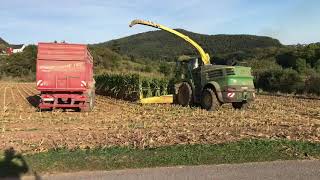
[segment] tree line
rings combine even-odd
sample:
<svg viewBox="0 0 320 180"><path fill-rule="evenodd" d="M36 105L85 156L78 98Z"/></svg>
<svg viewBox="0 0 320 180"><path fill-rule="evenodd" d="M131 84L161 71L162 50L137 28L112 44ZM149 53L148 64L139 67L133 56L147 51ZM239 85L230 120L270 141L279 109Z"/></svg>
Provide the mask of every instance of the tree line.
<svg viewBox="0 0 320 180"><path fill-rule="evenodd" d="M255 77L255 84L256 88L266 91L271 92L294 93L299 94L303 94L307 93L320 95L320 43L315 43L304 46L300 45L294 46L289 46L284 48L276 49L266 49L261 52L259 56L246 60L253 69L253 73Z"/></svg>
<svg viewBox="0 0 320 180"><path fill-rule="evenodd" d="M308 93L320 95L320 43L313 43L315 44L288 46L270 46L258 48L251 48L217 54L212 57L212 62L216 64L233 64L253 67L252 70L255 80L255 85L257 89L270 92L294 93L299 94ZM174 75L174 63L160 58L158 59L145 58L121 54L123 48L121 44L115 43L110 48L106 45L89 45L90 51L94 58L94 65L96 74L104 70L120 72L139 72L152 73L168 77ZM0 62L1 78L14 78L27 81L35 80L37 46L30 45L21 53L14 54L10 56L0 56Z"/></svg>
<svg viewBox="0 0 320 180"><path fill-rule="evenodd" d="M193 47L182 39L172 34L165 31L150 31L115 40L110 41L98 44L95 45L109 48L115 50L122 55L132 56L134 58L141 58L155 60L173 61L182 55L189 55L194 56L198 54ZM232 53L256 48L279 47L284 46L277 40L269 37L249 35L204 35L191 32L181 29L176 30L188 36L197 42L205 51L211 55L211 57L222 55L226 53Z"/></svg>

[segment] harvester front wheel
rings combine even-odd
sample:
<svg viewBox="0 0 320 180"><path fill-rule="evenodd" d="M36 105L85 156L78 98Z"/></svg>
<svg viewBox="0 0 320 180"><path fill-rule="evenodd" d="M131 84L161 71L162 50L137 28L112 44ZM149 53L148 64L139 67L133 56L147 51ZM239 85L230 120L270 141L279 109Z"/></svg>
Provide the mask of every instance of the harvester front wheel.
<svg viewBox="0 0 320 180"><path fill-rule="evenodd" d="M178 90L177 99L177 103L180 105L185 107L191 104L192 100L192 89L190 85L188 83L184 82L179 86Z"/></svg>
<svg viewBox="0 0 320 180"><path fill-rule="evenodd" d="M214 111L218 109L221 105L221 104L217 98L216 94L215 93L212 89L208 88L206 89L202 92L201 101L201 106L202 108L207 110L210 111Z"/></svg>

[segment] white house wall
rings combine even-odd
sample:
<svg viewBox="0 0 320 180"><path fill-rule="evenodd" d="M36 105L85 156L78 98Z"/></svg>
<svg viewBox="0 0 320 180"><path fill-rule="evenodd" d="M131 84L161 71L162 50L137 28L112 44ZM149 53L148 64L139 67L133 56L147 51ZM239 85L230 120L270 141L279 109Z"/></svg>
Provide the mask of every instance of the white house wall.
<svg viewBox="0 0 320 180"><path fill-rule="evenodd" d="M18 53L23 52L24 48L25 50L26 45L24 45L19 49L13 49L12 53L13 52L14 53Z"/></svg>

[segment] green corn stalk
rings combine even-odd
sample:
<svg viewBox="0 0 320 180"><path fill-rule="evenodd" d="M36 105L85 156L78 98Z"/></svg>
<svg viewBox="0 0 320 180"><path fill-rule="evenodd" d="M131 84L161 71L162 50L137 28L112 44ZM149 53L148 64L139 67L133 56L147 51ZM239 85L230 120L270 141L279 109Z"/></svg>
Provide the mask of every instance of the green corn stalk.
<svg viewBox="0 0 320 180"><path fill-rule="evenodd" d="M168 80L161 78L153 78L142 76L138 74L113 74L107 73L109 74L103 74L95 76L97 91L98 89L98 93L103 93L101 94L125 100L133 101L140 100L138 99L156 96L167 95L168 93Z"/></svg>

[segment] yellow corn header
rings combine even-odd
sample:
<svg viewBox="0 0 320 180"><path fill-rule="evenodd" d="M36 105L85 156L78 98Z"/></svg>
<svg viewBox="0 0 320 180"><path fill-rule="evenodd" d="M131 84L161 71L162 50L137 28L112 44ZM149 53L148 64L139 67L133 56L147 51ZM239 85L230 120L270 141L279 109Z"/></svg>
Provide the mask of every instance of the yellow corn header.
<svg viewBox="0 0 320 180"><path fill-rule="evenodd" d="M152 97L148 98L144 98L140 99L139 103L144 104L172 104L173 102L173 95L164 95L166 96Z"/></svg>

